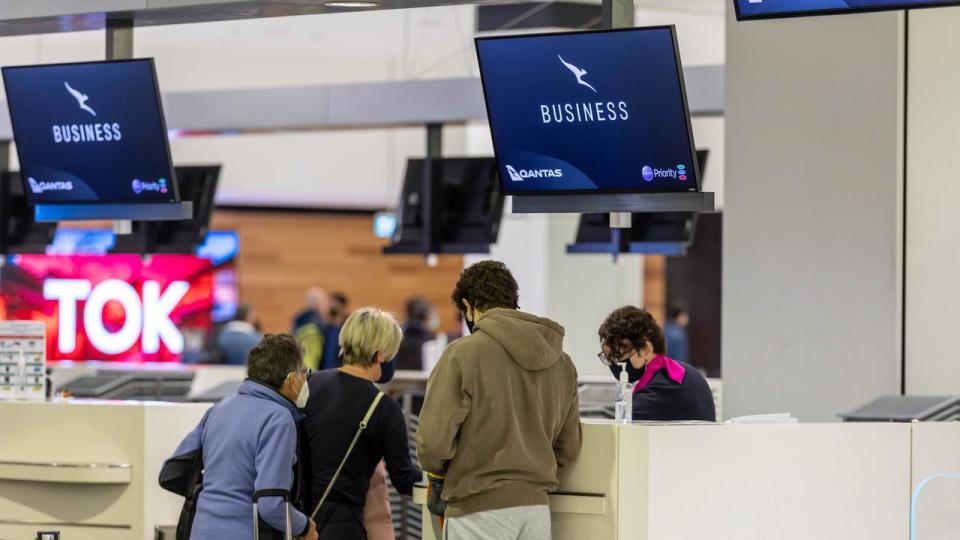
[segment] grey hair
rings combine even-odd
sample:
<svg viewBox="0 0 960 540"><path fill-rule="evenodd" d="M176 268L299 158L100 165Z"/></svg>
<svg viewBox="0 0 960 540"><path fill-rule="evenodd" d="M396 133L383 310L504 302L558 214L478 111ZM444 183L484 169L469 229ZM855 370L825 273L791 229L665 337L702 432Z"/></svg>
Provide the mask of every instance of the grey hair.
<svg viewBox="0 0 960 540"><path fill-rule="evenodd" d="M293 337L287 334L266 334L256 346L248 353L247 364L248 378L277 390L278 390L290 373L303 370L304 366L303 358L304 352L303 346Z"/></svg>

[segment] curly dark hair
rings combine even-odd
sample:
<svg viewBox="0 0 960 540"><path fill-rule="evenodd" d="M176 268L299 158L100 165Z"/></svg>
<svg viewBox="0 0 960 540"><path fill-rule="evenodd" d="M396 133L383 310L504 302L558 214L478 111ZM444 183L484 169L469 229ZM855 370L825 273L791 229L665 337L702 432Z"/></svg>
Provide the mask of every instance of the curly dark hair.
<svg viewBox="0 0 960 540"><path fill-rule="evenodd" d="M643 309L631 306L625 306L614 311L608 316L600 327L599 334L602 343L613 351L621 352L621 342L625 339L629 341L635 349L642 349L648 341L652 344L654 352L658 354L666 354L665 338L661 329L652 315Z"/></svg>
<svg viewBox="0 0 960 540"><path fill-rule="evenodd" d="M286 334L266 334L261 340L248 354L247 363L248 377L253 380L277 390L281 387L284 381L289 374L303 368L303 346L293 337Z"/></svg>
<svg viewBox="0 0 960 540"><path fill-rule="evenodd" d="M493 308L500 308L517 309L519 299L517 282L507 267L501 262L487 260L474 264L462 271L451 296L452 301L458 310L464 310L462 300L466 299L474 308L483 311Z"/></svg>

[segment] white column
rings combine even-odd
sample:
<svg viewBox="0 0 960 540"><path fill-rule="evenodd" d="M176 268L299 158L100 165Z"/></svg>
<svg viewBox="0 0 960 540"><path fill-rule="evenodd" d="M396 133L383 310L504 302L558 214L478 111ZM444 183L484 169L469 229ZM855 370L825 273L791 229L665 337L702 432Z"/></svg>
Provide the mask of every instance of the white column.
<svg viewBox="0 0 960 540"><path fill-rule="evenodd" d="M909 52L907 188L906 339L906 382L908 394L960 395L960 364L958 360L957 331L960 324L960 214L956 203L960 200L960 183L956 180L960 167L960 108L957 104L960 85L960 8L915 10L910 13Z"/></svg>
<svg viewBox="0 0 960 540"><path fill-rule="evenodd" d="M736 23L730 7L727 28L723 302L723 364L725 416L789 410L805 421L828 421L881 395L899 393L901 315L902 97L903 14L897 12Z"/></svg>

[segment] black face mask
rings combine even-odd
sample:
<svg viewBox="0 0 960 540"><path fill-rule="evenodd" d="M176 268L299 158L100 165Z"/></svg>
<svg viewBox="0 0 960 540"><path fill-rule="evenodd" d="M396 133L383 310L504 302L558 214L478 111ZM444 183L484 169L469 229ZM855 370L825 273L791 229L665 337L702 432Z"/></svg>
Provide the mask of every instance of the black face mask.
<svg viewBox="0 0 960 540"><path fill-rule="evenodd" d="M465 323L470 334L474 333L476 323L475 320L470 320L466 318L466 312L461 313L464 323ZM476 312L474 310L474 317L476 316Z"/></svg>
<svg viewBox="0 0 960 540"><path fill-rule="evenodd" d="M383 363L380 364L381 368L381 377L377 380L377 384L384 384L389 382L393 379L395 372L395 364L394 360L389 362Z"/></svg>

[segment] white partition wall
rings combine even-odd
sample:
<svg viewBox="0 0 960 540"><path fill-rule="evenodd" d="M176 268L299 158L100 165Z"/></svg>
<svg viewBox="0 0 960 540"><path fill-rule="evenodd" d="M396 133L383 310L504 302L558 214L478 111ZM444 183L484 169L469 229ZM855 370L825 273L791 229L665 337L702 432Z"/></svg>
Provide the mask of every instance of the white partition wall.
<svg viewBox="0 0 960 540"><path fill-rule="evenodd" d="M907 188L906 267L906 385L908 393L960 395L960 362L958 358L957 329L960 324L960 213L956 204L960 199L960 184L957 180L960 163L960 18L960 8L931 9L910 12L909 53Z"/></svg>
<svg viewBox="0 0 960 540"><path fill-rule="evenodd" d="M902 83L903 13L888 13L736 23L731 8L728 13L726 85L726 161L724 205L723 338L724 411L727 416L790 410L805 421L827 421L880 395L900 392L900 226L902 179Z"/></svg>

